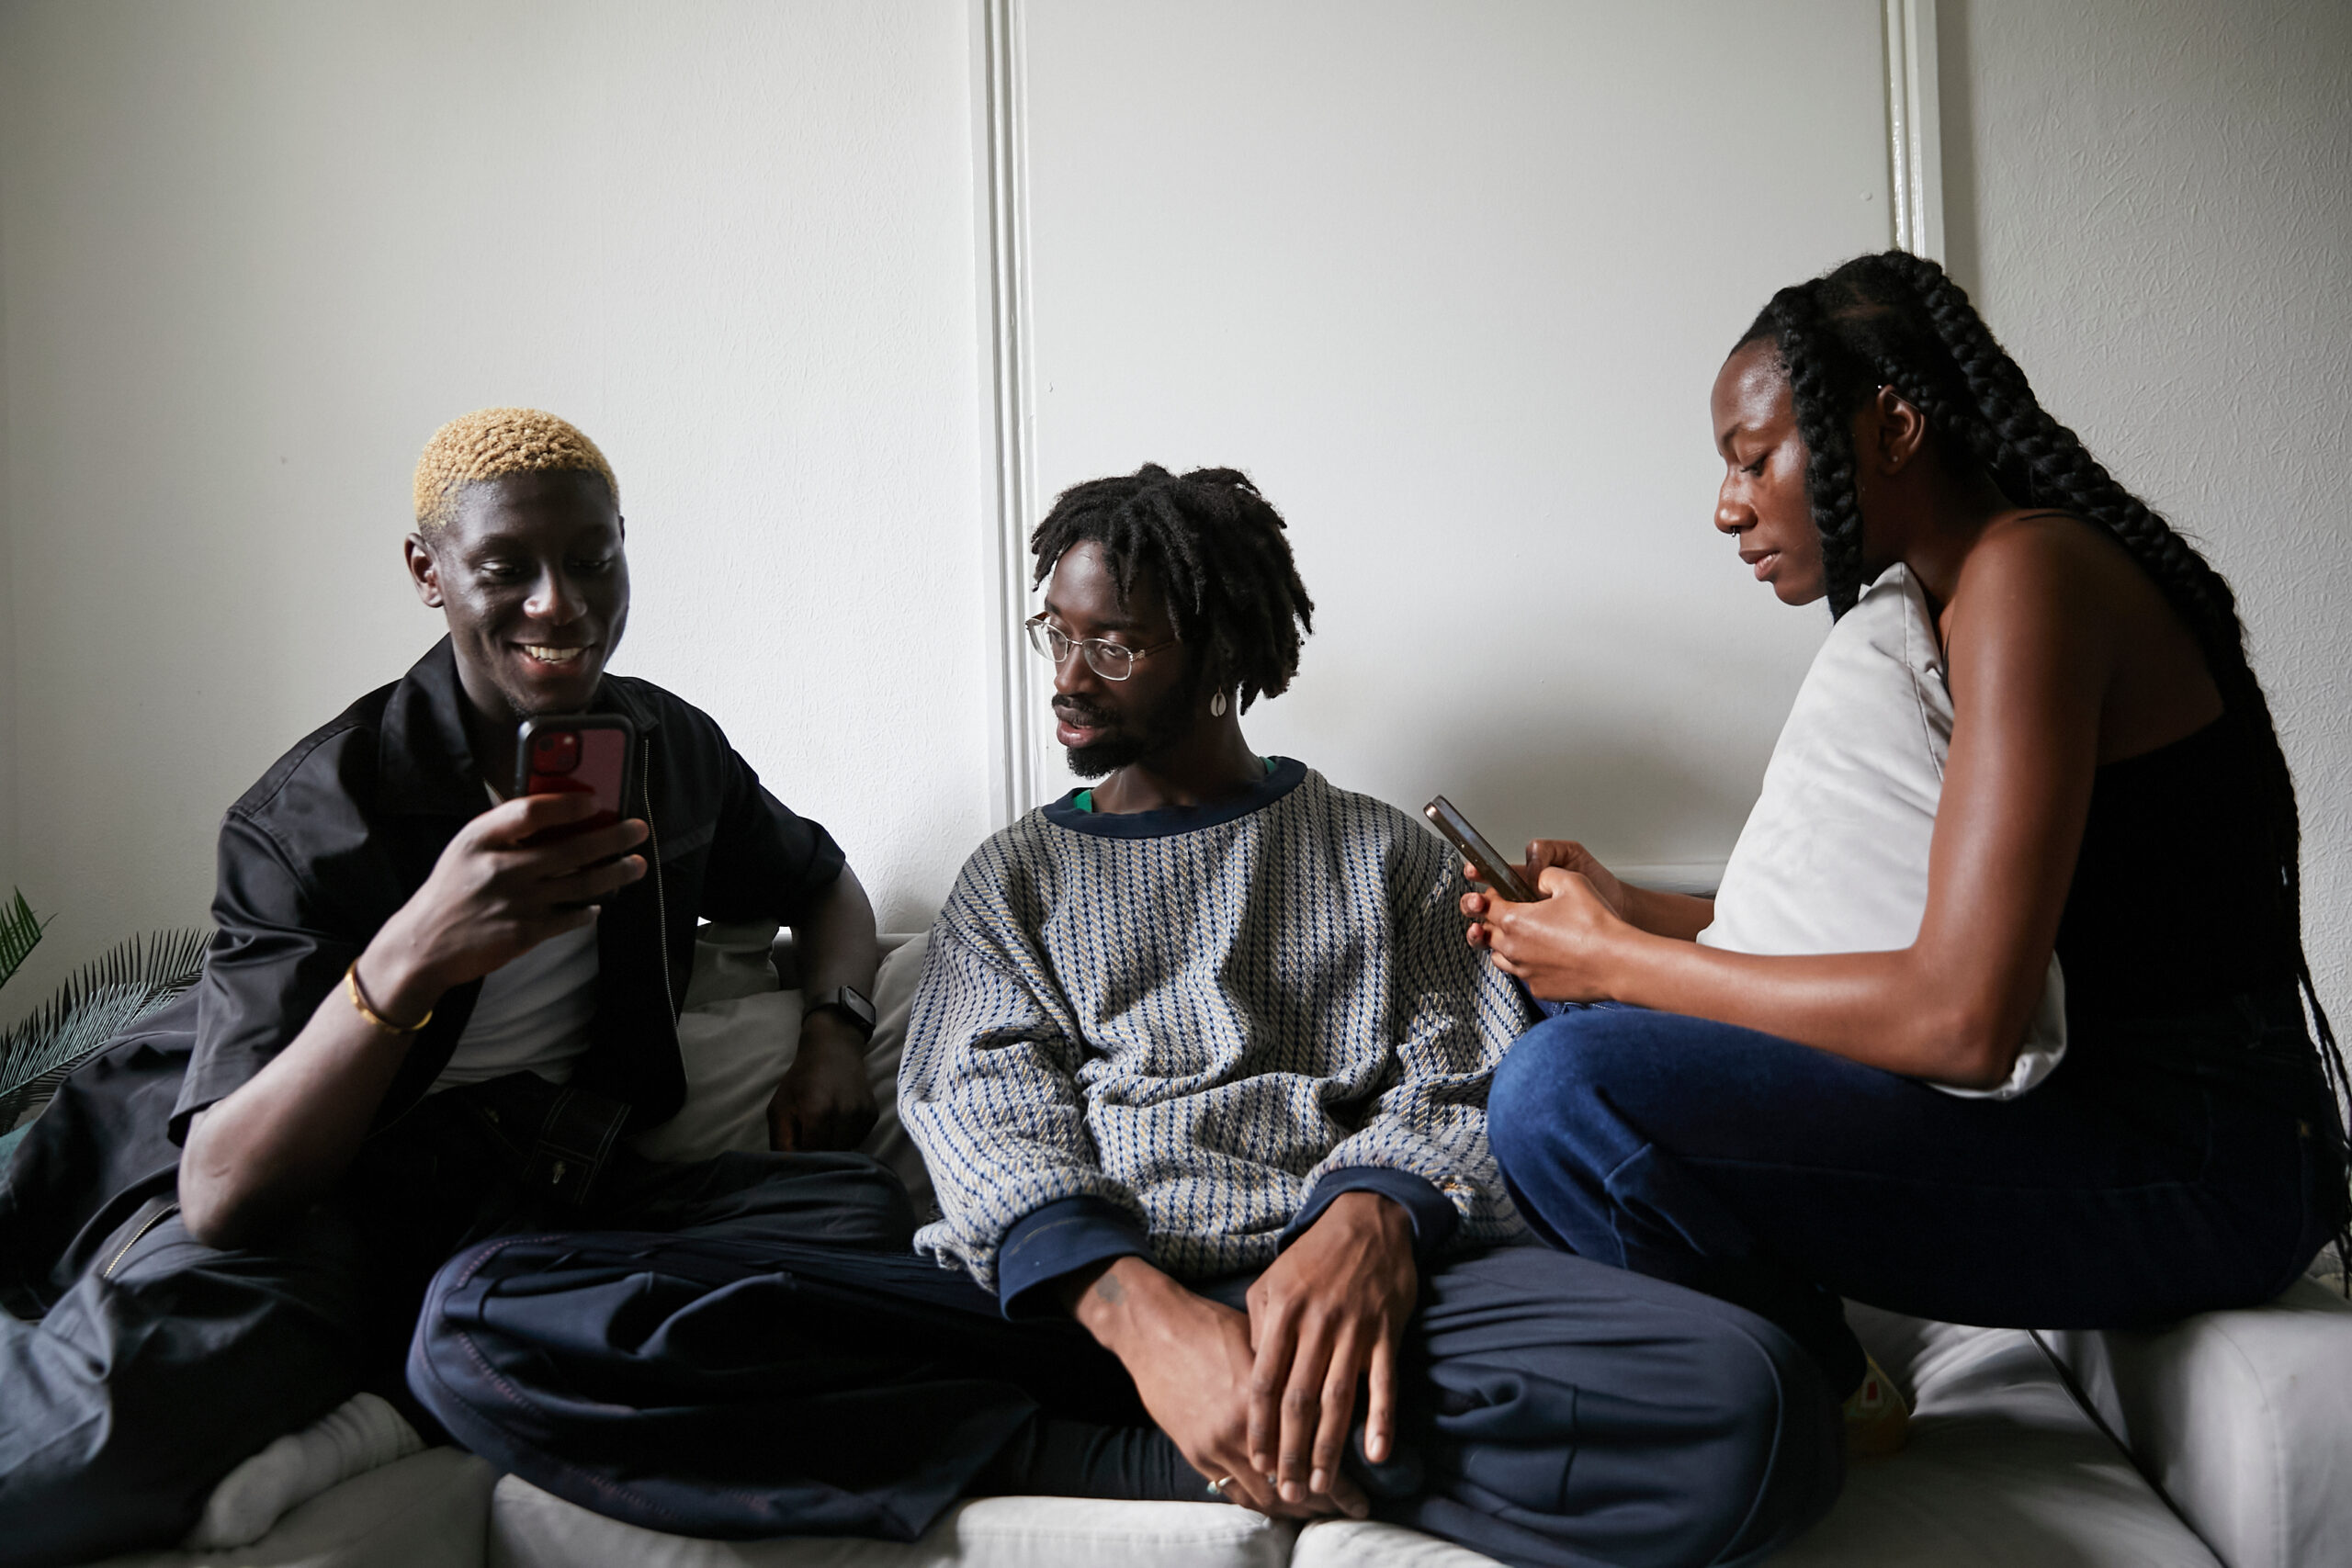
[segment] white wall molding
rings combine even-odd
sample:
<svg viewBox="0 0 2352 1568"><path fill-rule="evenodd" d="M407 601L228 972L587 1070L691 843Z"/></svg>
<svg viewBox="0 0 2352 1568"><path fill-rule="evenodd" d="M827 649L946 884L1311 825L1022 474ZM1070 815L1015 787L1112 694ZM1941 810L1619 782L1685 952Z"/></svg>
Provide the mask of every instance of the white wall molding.
<svg viewBox="0 0 2352 1568"><path fill-rule="evenodd" d="M1023 10L1017 0L971 0L971 22L976 80L974 140L980 261L984 446L990 479L985 502L990 587L988 624L991 660L990 811L994 826L1008 825L1034 804L1037 786L1035 660L1027 654L1023 624L1031 610L1026 538L1035 516L1028 290L1024 84L1022 67Z"/></svg>
<svg viewBox="0 0 2352 1568"><path fill-rule="evenodd" d="M1883 0L1890 158L1895 247L1941 263L1944 254L1940 119L1938 71L1936 0Z"/></svg>

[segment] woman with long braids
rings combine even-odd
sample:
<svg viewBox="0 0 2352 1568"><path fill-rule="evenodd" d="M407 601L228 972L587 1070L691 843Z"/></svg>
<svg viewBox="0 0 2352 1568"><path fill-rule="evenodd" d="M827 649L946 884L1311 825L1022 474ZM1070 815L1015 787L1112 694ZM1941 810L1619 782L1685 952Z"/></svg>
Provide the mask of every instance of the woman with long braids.
<svg viewBox="0 0 2352 1568"><path fill-rule="evenodd" d="M2015 1326L2123 1327L2270 1300L2346 1223L2342 1065L2301 951L2296 796L2227 583L2167 523L2115 481L2037 399L1958 287L1931 261L1888 252L1777 293L1723 366L1711 402L1725 472L1714 521L1786 604L1826 599L1841 617L1882 572L1907 568L1939 644L1951 723L1916 940L1897 951L1762 957L1694 941L1716 916L1712 902L1624 886L1574 842L1538 841L1528 863L1545 897L1532 905L1467 895L1472 937L1539 998L1569 1005L1517 1043L1492 1087L1489 1133L1521 1212L1556 1246L1749 1305L1811 1349L1840 1390L1860 1388L1867 1365L1838 1298L1948 1321ZM2055 951L2063 975L2065 1051L2047 1077L2019 1094L2018 1055Z"/></svg>

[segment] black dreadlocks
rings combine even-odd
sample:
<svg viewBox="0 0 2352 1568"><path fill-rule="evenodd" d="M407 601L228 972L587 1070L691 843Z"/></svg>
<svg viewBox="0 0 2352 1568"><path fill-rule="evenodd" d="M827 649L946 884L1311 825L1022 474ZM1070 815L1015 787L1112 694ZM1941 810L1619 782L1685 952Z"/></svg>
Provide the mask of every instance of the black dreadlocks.
<svg viewBox="0 0 2352 1568"><path fill-rule="evenodd" d="M1139 570L1149 571L1168 601L1178 638L1199 650L1198 676L1213 690L1238 689L1244 713L1259 694L1280 695L1297 670L1303 636L1312 630L1313 604L1297 574L1281 517L1243 473L1231 468L1200 468L1177 477L1157 464L1147 464L1132 475L1081 482L1065 491L1029 539L1035 564L1033 585L1043 582L1061 556L1081 541L1098 543L1106 552L1123 602Z"/></svg>
<svg viewBox="0 0 2352 1568"><path fill-rule="evenodd" d="M1850 418L1882 386L1890 387L1924 413L1939 452L1957 466L1980 462L2013 505L2064 511L2107 530L2146 573L2194 636L2223 699L2257 747L2256 763L2285 931L2294 933L2297 972L2342 1116L2347 1102L2345 1061L2316 992L2301 939L2300 820L2293 784L2266 696L2250 667L2233 592L2224 579L2166 521L2114 479L2071 431L2041 407L2021 369L1996 340L1962 289L1932 260L1894 251L1855 258L1819 278L1779 290L1736 347L1770 340L1789 378L1799 433L1808 451L1806 492L1821 539L1833 616L1853 607L1862 585L1862 542L1850 436Z"/></svg>

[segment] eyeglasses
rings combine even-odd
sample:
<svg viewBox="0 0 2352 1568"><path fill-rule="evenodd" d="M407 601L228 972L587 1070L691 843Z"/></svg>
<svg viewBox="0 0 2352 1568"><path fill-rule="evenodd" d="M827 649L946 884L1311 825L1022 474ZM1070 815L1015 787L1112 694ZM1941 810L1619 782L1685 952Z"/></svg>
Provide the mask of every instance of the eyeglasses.
<svg viewBox="0 0 2352 1568"><path fill-rule="evenodd" d="M1030 646L1057 667L1068 659L1074 649L1080 652L1089 669L1106 681L1118 682L1129 679L1136 660L1174 645L1176 638L1146 649L1134 649L1101 638L1075 639L1047 623L1046 615L1041 614L1024 622Z"/></svg>

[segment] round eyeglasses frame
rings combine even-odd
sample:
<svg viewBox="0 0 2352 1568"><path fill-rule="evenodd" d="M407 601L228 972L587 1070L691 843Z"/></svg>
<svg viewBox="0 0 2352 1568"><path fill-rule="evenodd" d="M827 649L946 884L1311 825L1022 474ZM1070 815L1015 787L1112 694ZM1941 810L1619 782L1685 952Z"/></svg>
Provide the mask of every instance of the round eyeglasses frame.
<svg viewBox="0 0 2352 1568"><path fill-rule="evenodd" d="M1089 669L1105 681L1123 682L1131 676L1135 660L1174 645L1179 639L1172 638L1146 649L1133 649L1101 638L1075 639L1047 623L1046 615L1042 613L1023 622L1029 642L1034 650L1058 668L1075 649L1080 652Z"/></svg>

